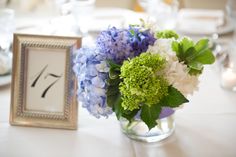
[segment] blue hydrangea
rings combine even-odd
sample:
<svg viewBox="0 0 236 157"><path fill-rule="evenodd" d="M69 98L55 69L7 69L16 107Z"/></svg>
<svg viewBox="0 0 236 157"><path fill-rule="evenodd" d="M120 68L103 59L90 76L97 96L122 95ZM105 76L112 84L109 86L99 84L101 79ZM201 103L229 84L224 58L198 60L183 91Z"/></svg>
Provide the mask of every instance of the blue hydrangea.
<svg viewBox="0 0 236 157"><path fill-rule="evenodd" d="M108 117L108 115L112 113L112 109L106 105L106 86L107 88L106 82L108 75L109 68L105 60L106 60L103 56L99 55L98 51L96 49L92 48L81 48L78 52L74 60L74 65L73 69L77 77L78 83L78 101L81 101L83 106L84 107L93 115L98 118L100 118L100 116Z"/></svg>
<svg viewBox="0 0 236 157"><path fill-rule="evenodd" d="M107 117L112 113L112 109L107 106L106 99L106 94L107 86L106 81L108 78L108 74L109 68L106 62L109 59L121 65L123 61L134 57L147 50L149 45L153 45L155 39L148 29L143 31L140 27L131 27L128 29L118 29L113 27L101 32L96 41L96 48L81 48L76 55L74 61L74 65L73 69L77 77L78 83L78 100L82 102L83 107L87 108L88 111L93 115L98 118L102 116Z"/></svg>

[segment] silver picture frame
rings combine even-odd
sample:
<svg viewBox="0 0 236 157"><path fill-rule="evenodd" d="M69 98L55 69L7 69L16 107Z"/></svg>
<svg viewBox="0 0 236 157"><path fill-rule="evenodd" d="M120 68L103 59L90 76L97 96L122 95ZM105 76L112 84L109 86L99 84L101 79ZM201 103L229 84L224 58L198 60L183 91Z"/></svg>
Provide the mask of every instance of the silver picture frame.
<svg viewBox="0 0 236 157"><path fill-rule="evenodd" d="M69 129L77 129L78 106L77 102L76 93L77 88L76 83L76 78L72 70L74 53L81 45L81 38L77 37L47 36L41 35L14 34L13 47L13 65L12 74L11 97L10 122L11 125L54 128ZM41 68L41 71L38 69Z"/></svg>

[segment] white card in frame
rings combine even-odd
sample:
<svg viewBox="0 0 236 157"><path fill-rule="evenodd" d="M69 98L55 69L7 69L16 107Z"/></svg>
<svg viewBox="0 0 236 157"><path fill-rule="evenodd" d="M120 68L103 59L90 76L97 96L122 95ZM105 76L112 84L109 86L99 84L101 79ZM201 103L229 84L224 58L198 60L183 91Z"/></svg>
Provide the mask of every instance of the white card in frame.
<svg viewBox="0 0 236 157"><path fill-rule="evenodd" d="M76 98L76 79L72 69L73 63L73 57L75 50L81 46L81 38L72 37L49 36L18 34L14 34L13 49L13 72L11 92L11 103L10 124L13 125L29 126L54 128L71 129L77 129L78 104Z"/></svg>

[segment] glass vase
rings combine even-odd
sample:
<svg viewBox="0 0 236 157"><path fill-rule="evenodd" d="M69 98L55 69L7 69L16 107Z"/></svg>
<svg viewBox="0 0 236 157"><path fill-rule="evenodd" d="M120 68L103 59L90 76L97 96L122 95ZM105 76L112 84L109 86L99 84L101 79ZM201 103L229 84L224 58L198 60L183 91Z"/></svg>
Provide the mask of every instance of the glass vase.
<svg viewBox="0 0 236 157"><path fill-rule="evenodd" d="M165 114L164 116L161 115L157 121L157 125L153 128L150 131L148 128L146 124L140 119L134 120L131 122L130 123L127 119L123 118L120 119L120 123L122 131L126 136L132 139L149 143L153 142L157 142L167 138L168 137L174 132L175 126L174 116L174 111L172 110L173 112L169 112L169 114Z"/></svg>
<svg viewBox="0 0 236 157"><path fill-rule="evenodd" d="M179 1L177 0L138 0L139 4L141 5L148 14L150 17L154 18L161 30L162 29L174 29L176 26L178 13L179 7Z"/></svg>

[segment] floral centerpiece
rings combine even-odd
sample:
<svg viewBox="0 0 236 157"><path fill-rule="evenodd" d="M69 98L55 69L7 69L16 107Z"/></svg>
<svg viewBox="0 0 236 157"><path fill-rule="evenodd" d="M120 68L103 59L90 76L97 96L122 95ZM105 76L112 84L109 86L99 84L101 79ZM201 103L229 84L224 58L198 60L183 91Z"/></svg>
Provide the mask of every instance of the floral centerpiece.
<svg viewBox="0 0 236 157"><path fill-rule="evenodd" d="M126 29L120 29L113 27L101 32L97 38L95 47L84 47L80 49L76 55L74 62L74 70L77 76L78 82L78 99L87 110L93 115L98 118L102 117L107 117L115 112L117 119L125 118L130 124L137 119L143 121L150 130L157 125L157 120L163 117L162 113L165 108L173 109L178 107L184 103L188 102L187 96L198 89L199 77L203 70L205 64L212 64L215 59L211 51L208 46L208 39L202 39L195 43L194 41L187 37L181 37L172 30L158 31L143 23L142 25L131 25Z"/></svg>

